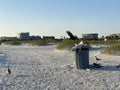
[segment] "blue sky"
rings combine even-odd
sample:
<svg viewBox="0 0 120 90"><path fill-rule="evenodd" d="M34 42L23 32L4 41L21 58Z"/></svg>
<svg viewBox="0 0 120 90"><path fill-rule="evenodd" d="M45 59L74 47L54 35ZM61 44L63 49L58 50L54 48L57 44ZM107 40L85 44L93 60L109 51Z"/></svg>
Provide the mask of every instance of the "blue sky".
<svg viewBox="0 0 120 90"><path fill-rule="evenodd" d="M71 32L79 37L82 35L80 34L89 33L99 33L99 36L104 35L108 35L112 33L119 33L120 31L120 0L0 0L0 36L15 36L20 32L30 32L30 35L38 35L42 36L47 35L53 35L58 38L62 36L67 36L66 31L66 30L70 30Z"/></svg>

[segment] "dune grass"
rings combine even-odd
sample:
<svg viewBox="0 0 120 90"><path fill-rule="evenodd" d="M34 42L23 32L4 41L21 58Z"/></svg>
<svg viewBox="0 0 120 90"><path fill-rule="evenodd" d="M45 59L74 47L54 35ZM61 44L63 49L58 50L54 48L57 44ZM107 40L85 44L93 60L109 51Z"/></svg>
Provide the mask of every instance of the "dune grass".
<svg viewBox="0 0 120 90"><path fill-rule="evenodd" d="M95 45L109 45L110 47L105 49L105 50L101 52L105 54L119 55L120 55L120 42L112 41L108 41L106 42L102 40L85 40L83 41L85 45L86 43L88 46ZM75 44L76 42L77 44L80 43L81 39L75 40L76 41L67 39L63 41L58 44L57 49L63 50L64 49L71 49Z"/></svg>
<svg viewBox="0 0 120 90"><path fill-rule="evenodd" d="M26 43L30 43L29 44L38 46L47 45L51 43L58 43L58 40L46 40L40 39L42 40L17 40L5 41L4 43L7 45L21 45Z"/></svg>
<svg viewBox="0 0 120 90"><path fill-rule="evenodd" d="M23 44L19 41L8 41L4 43L7 45L19 45Z"/></svg>
<svg viewBox="0 0 120 90"><path fill-rule="evenodd" d="M49 43L58 43L57 49L63 50L64 49L71 49L75 44L76 42L77 44L80 43L81 39L73 40L67 39L62 41L54 40L34 40L30 41L32 40L28 41L30 40L26 41L21 41L17 40L11 41L6 41L5 44L8 45L21 45L23 43L32 43L30 44L40 46L45 45L49 45ZM88 45L90 46L91 45L107 45L111 46L102 51L103 54L116 55L120 55L120 42L110 41L106 42L99 40L84 40L83 42Z"/></svg>
<svg viewBox="0 0 120 90"><path fill-rule="evenodd" d="M57 43L59 41L55 40L33 40L35 41L31 41L29 42L33 45L41 46L45 45L49 45L51 43Z"/></svg>
<svg viewBox="0 0 120 90"><path fill-rule="evenodd" d="M79 43L81 41L77 40L71 40L67 39L63 41L62 41L58 44L57 49L63 50L64 49L68 49L72 48L75 44L75 43Z"/></svg>
<svg viewBox="0 0 120 90"><path fill-rule="evenodd" d="M110 55L120 55L120 42L115 44L114 44L107 48L103 51L102 52L102 53Z"/></svg>
<svg viewBox="0 0 120 90"><path fill-rule="evenodd" d="M67 39L65 40L60 43L59 44L57 47L57 49L70 49L71 48L76 44L74 43L78 44L82 41L85 42L83 43L89 45L87 46L94 45L98 45L105 44L104 41L98 40L84 40L80 39L74 40Z"/></svg>

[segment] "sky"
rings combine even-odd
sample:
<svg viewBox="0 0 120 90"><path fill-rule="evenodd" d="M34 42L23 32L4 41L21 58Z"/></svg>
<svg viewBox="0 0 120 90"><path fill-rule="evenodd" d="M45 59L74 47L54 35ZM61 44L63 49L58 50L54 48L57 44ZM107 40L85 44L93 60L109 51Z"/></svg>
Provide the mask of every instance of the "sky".
<svg viewBox="0 0 120 90"><path fill-rule="evenodd" d="M120 0L0 0L0 36L17 36L17 33L24 32L30 32L30 35L49 36L54 36L57 38L63 37L63 36L67 37L66 31L68 30L72 32L75 36L81 37L82 34L93 33L98 33L100 37L101 36L105 36L114 33L120 33Z"/></svg>

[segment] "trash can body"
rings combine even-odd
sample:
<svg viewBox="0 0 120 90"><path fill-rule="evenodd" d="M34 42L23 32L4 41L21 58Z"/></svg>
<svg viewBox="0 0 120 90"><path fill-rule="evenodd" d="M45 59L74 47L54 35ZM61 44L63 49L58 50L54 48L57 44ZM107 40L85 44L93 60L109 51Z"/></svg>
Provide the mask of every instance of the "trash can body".
<svg viewBox="0 0 120 90"><path fill-rule="evenodd" d="M89 50L88 46L81 46L81 47L76 49L75 52L75 65L77 69L84 69L89 68Z"/></svg>

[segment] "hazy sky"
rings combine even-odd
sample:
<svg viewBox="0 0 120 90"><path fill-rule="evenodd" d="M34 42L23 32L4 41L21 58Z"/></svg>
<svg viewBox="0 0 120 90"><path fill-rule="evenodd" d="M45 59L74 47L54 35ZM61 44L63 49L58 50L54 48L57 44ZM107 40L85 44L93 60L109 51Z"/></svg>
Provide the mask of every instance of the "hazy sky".
<svg viewBox="0 0 120 90"><path fill-rule="evenodd" d="M30 35L38 35L42 36L45 35L53 35L57 37L66 36L67 36L66 31L69 30L74 34L78 36L80 38L81 34L90 33L99 33L99 37L101 35L108 35L112 33L119 33L120 31L120 0L0 0L0 36L14 36L18 35L15 33L24 32L30 32Z"/></svg>

